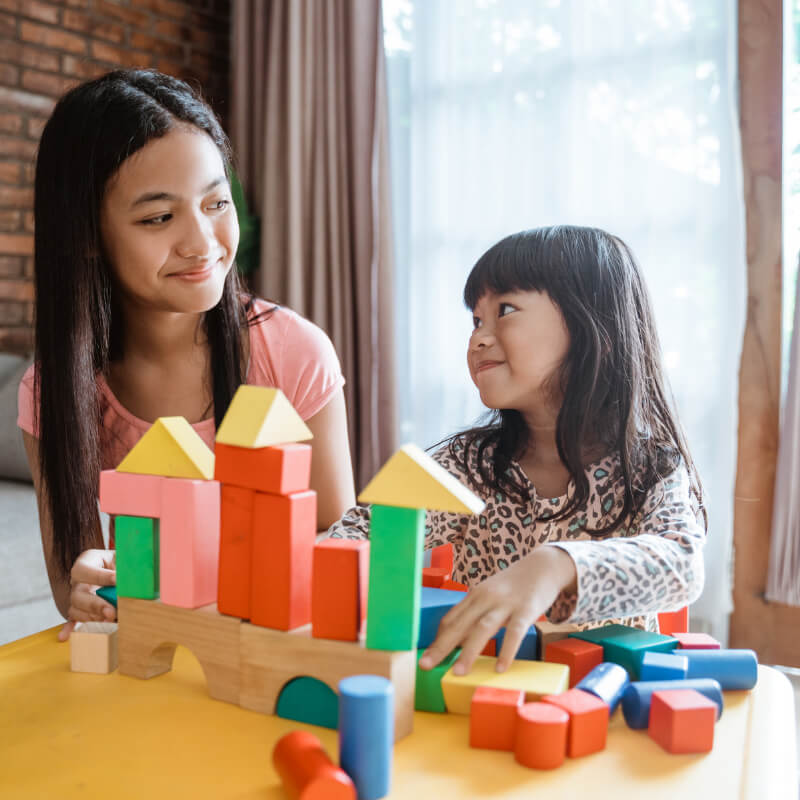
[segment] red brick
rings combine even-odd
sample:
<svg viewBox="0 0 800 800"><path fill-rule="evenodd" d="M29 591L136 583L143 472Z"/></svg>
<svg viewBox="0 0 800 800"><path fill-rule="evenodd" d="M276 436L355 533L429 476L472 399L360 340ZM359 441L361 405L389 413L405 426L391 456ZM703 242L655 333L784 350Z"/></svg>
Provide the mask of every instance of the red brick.
<svg viewBox="0 0 800 800"><path fill-rule="evenodd" d="M7 36L11 38L16 38L17 32L17 18L10 14L0 13L0 36Z"/></svg>
<svg viewBox="0 0 800 800"><path fill-rule="evenodd" d="M22 165L23 173L21 183L29 185L33 185L35 181L35 163L27 163Z"/></svg>
<svg viewBox="0 0 800 800"><path fill-rule="evenodd" d="M38 141L41 137L42 131L48 119L43 118L29 118L27 122L27 136Z"/></svg>
<svg viewBox="0 0 800 800"><path fill-rule="evenodd" d="M9 326L20 325L26 321L26 311L24 303L15 301L6 301L0 300L0 325ZM0 298L2 298L2 282L0 282Z"/></svg>
<svg viewBox="0 0 800 800"><path fill-rule="evenodd" d="M23 259L24 263L23 272L24 270L24 276L32 280L34 275L35 269L35 261L33 255L32 255Z"/></svg>
<svg viewBox="0 0 800 800"><path fill-rule="evenodd" d="M33 343L34 337L33 330L29 327L10 327L8 328L0 328L0 351L5 352L23 355L27 355L33 352Z"/></svg>
<svg viewBox="0 0 800 800"><path fill-rule="evenodd" d="M0 277L11 278L21 277L24 273L24 258L20 256L14 256L0 255Z"/></svg>
<svg viewBox="0 0 800 800"><path fill-rule="evenodd" d="M111 41L119 44L123 42L125 38L125 28L118 24L96 20L92 20L90 31L91 35L97 38Z"/></svg>
<svg viewBox="0 0 800 800"><path fill-rule="evenodd" d="M16 187L0 186L0 208L33 208L33 189L28 187L24 188Z"/></svg>
<svg viewBox="0 0 800 800"><path fill-rule="evenodd" d="M21 5L21 11L23 16L35 19L39 21L54 25L59 24L60 10L57 6L37 0L25 0Z"/></svg>
<svg viewBox="0 0 800 800"><path fill-rule="evenodd" d="M55 104L55 100L50 98L15 89L0 86L0 107L13 110L31 111L42 114L50 114Z"/></svg>
<svg viewBox="0 0 800 800"><path fill-rule="evenodd" d="M20 230L22 219L22 212L18 210L5 209L0 209L0 231L7 232L15 232Z"/></svg>
<svg viewBox="0 0 800 800"><path fill-rule="evenodd" d="M4 135L0 135L0 155L7 157L25 159L33 159L36 152L37 143L27 140L19 139Z"/></svg>
<svg viewBox="0 0 800 800"><path fill-rule="evenodd" d="M68 75L73 75L79 78L88 79L96 77L108 71L107 67L96 63L87 59L65 54L62 58L62 72Z"/></svg>
<svg viewBox="0 0 800 800"><path fill-rule="evenodd" d="M23 120L20 115L11 113L0 113L0 132L9 133L19 133L22 129Z"/></svg>
<svg viewBox="0 0 800 800"><path fill-rule="evenodd" d="M15 13L19 11L20 0L0 0L0 10Z"/></svg>
<svg viewBox="0 0 800 800"><path fill-rule="evenodd" d="M0 254L7 255L32 255L34 247L33 236L26 234L0 234Z"/></svg>
<svg viewBox="0 0 800 800"><path fill-rule="evenodd" d="M22 40L34 44L38 44L58 50L62 50L83 55L86 51L86 42L84 38L75 34L60 29L50 28L34 23L22 20L20 24L20 36Z"/></svg>
<svg viewBox="0 0 800 800"><path fill-rule="evenodd" d="M34 297L34 287L32 282L25 280L4 280L0 282L0 298L7 301L33 301Z"/></svg>
<svg viewBox="0 0 800 800"><path fill-rule="evenodd" d="M117 5L111 2L105 0L101 0L95 3L95 11L99 14L121 20L124 22L137 27L144 27L148 25L151 19L150 15L145 12ZM84 6L85 2L79 5Z"/></svg>
<svg viewBox="0 0 800 800"><path fill-rule="evenodd" d="M188 38L190 34L189 27L183 24L170 20L160 20L155 23L154 28L155 33L166 38L176 40L180 42L185 42Z"/></svg>
<svg viewBox="0 0 800 800"><path fill-rule="evenodd" d="M64 77L57 75L26 69L23 73L22 80L22 86L27 89L42 94L50 95L54 97L60 97L65 91L76 83L75 78Z"/></svg>
<svg viewBox="0 0 800 800"><path fill-rule="evenodd" d="M150 66L152 57L148 54L144 53L133 53L115 46L101 42L93 41L91 45L92 56L97 59L116 66L132 67L137 66Z"/></svg>
<svg viewBox="0 0 800 800"><path fill-rule="evenodd" d="M185 74L186 68L181 64L165 59L159 59L157 66L158 70L174 77L183 78Z"/></svg>
<svg viewBox="0 0 800 800"><path fill-rule="evenodd" d="M22 169L20 164L14 162L0 161L0 183L11 184L15 184L19 183L22 176Z"/></svg>
<svg viewBox="0 0 800 800"><path fill-rule="evenodd" d="M59 72L59 56L47 50L26 45L19 44L19 55L15 60L23 66L35 67L41 70L55 72Z"/></svg>
<svg viewBox="0 0 800 800"><path fill-rule="evenodd" d="M172 59L181 59L184 54L184 45L178 44L137 32L132 32L130 36L130 43L131 47L166 57Z"/></svg>
<svg viewBox="0 0 800 800"><path fill-rule="evenodd" d="M138 0L138 5L149 9L158 15L171 17L177 19L184 19L188 11L188 3L174 2L174 0Z"/></svg>
<svg viewBox="0 0 800 800"><path fill-rule="evenodd" d="M77 31L83 33L89 32L91 25L90 17L87 14L69 9L64 11L63 22L63 27L73 31Z"/></svg>
<svg viewBox="0 0 800 800"><path fill-rule="evenodd" d="M10 64L0 63L0 84L7 86L16 86L19 82L19 70L17 66Z"/></svg>
<svg viewBox="0 0 800 800"><path fill-rule="evenodd" d="M34 231L34 213L31 211L25 211L23 218L23 227L26 232L33 233Z"/></svg>

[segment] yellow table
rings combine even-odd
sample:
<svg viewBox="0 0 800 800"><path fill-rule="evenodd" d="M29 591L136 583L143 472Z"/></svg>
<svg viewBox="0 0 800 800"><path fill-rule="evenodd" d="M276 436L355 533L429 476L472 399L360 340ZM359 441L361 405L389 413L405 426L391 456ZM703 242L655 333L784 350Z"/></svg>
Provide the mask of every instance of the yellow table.
<svg viewBox="0 0 800 800"><path fill-rule="evenodd" d="M271 762L272 747L281 735L297 727L312 730L336 759L337 732L250 712L207 697L202 669L188 650L178 647L172 672L147 681L112 674L103 676L69 672L69 646L57 642L55 628L0 647L0 799L98 798L143 800L186 797L240 800L284 797ZM645 732L628 730L618 709L611 722L606 751L567 762L557 770L542 773L518 766L510 754L468 748L468 720L465 716L416 713L414 733L396 745L392 798L415 800L469 798L614 798L733 800L741 798L764 800L797 800L797 775L793 692L787 679L774 669L760 667L758 686L751 692L725 692L725 710L716 727L713 752L704 756L673 756L664 752Z"/></svg>

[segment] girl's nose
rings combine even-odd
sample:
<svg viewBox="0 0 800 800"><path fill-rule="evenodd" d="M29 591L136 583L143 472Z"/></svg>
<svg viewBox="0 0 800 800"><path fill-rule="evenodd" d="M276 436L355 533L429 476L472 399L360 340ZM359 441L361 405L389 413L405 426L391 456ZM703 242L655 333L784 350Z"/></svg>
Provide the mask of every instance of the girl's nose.
<svg viewBox="0 0 800 800"><path fill-rule="evenodd" d="M183 258L204 258L209 256L213 250L215 240L212 223L202 215L190 213L181 232L181 237L176 248L178 255Z"/></svg>

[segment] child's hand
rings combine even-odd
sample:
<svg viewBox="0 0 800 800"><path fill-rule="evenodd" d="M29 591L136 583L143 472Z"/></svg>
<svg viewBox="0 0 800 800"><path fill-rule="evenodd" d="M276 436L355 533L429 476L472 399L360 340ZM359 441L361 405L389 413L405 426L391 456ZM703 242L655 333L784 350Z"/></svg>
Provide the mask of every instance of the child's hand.
<svg viewBox="0 0 800 800"><path fill-rule="evenodd" d="M578 577L571 557L560 548L544 545L506 569L485 580L474 589L442 619L436 639L419 662L421 669L433 668L459 645L463 651L454 666L454 674L466 674L491 637L502 627L506 627L502 649L498 657L497 671L502 672L510 665L531 625L549 608L562 590L568 587L573 588Z"/></svg>
<svg viewBox="0 0 800 800"><path fill-rule="evenodd" d="M115 559L115 551L111 550L90 549L82 553L75 562L71 571L71 582L70 607L68 613L68 621L57 636L60 641L66 641L78 621L112 621L116 619L116 609L94 593L99 586L108 586L116 584Z"/></svg>

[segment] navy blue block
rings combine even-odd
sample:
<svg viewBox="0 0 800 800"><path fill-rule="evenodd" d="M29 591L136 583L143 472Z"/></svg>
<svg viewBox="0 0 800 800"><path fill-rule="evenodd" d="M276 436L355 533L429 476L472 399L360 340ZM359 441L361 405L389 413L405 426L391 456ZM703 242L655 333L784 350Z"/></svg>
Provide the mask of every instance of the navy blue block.
<svg viewBox="0 0 800 800"><path fill-rule="evenodd" d="M716 703L718 707L717 720L721 716L723 707L722 689L718 681L711 679L688 679L686 680L677 680L634 682L630 683L625 690L622 697L622 706L625 719L630 728L637 729L644 729L648 727L652 694L657 691L694 689Z"/></svg>
<svg viewBox="0 0 800 800"><path fill-rule="evenodd" d="M538 632L535 626L531 626L521 643L515 658L521 660L539 660L537 653ZM501 628L495 636L496 644L496 654L499 657L503 643L505 632L505 628Z"/></svg>
<svg viewBox="0 0 800 800"><path fill-rule="evenodd" d="M687 678L710 678L718 681L723 690L750 690L756 685L758 661L754 651L747 649L677 649L673 651L676 655L684 656L689 660Z"/></svg>
<svg viewBox="0 0 800 800"><path fill-rule="evenodd" d="M359 800L377 800L389 794L391 782L392 752L394 736L394 689L389 679L374 675L356 675L342 679L339 683L339 743L340 765L354 782Z"/></svg>
<svg viewBox="0 0 800 800"><path fill-rule="evenodd" d="M627 670L623 667L617 664L609 662L603 662L590 671L575 687L586 691L596 696L608 705L612 714L620 703L624 691L630 682Z"/></svg>
<svg viewBox="0 0 800 800"><path fill-rule="evenodd" d="M421 589L419 634L417 648L426 648L432 644L436 637L441 620L452 607L463 600L467 595L463 592L422 586Z"/></svg>

